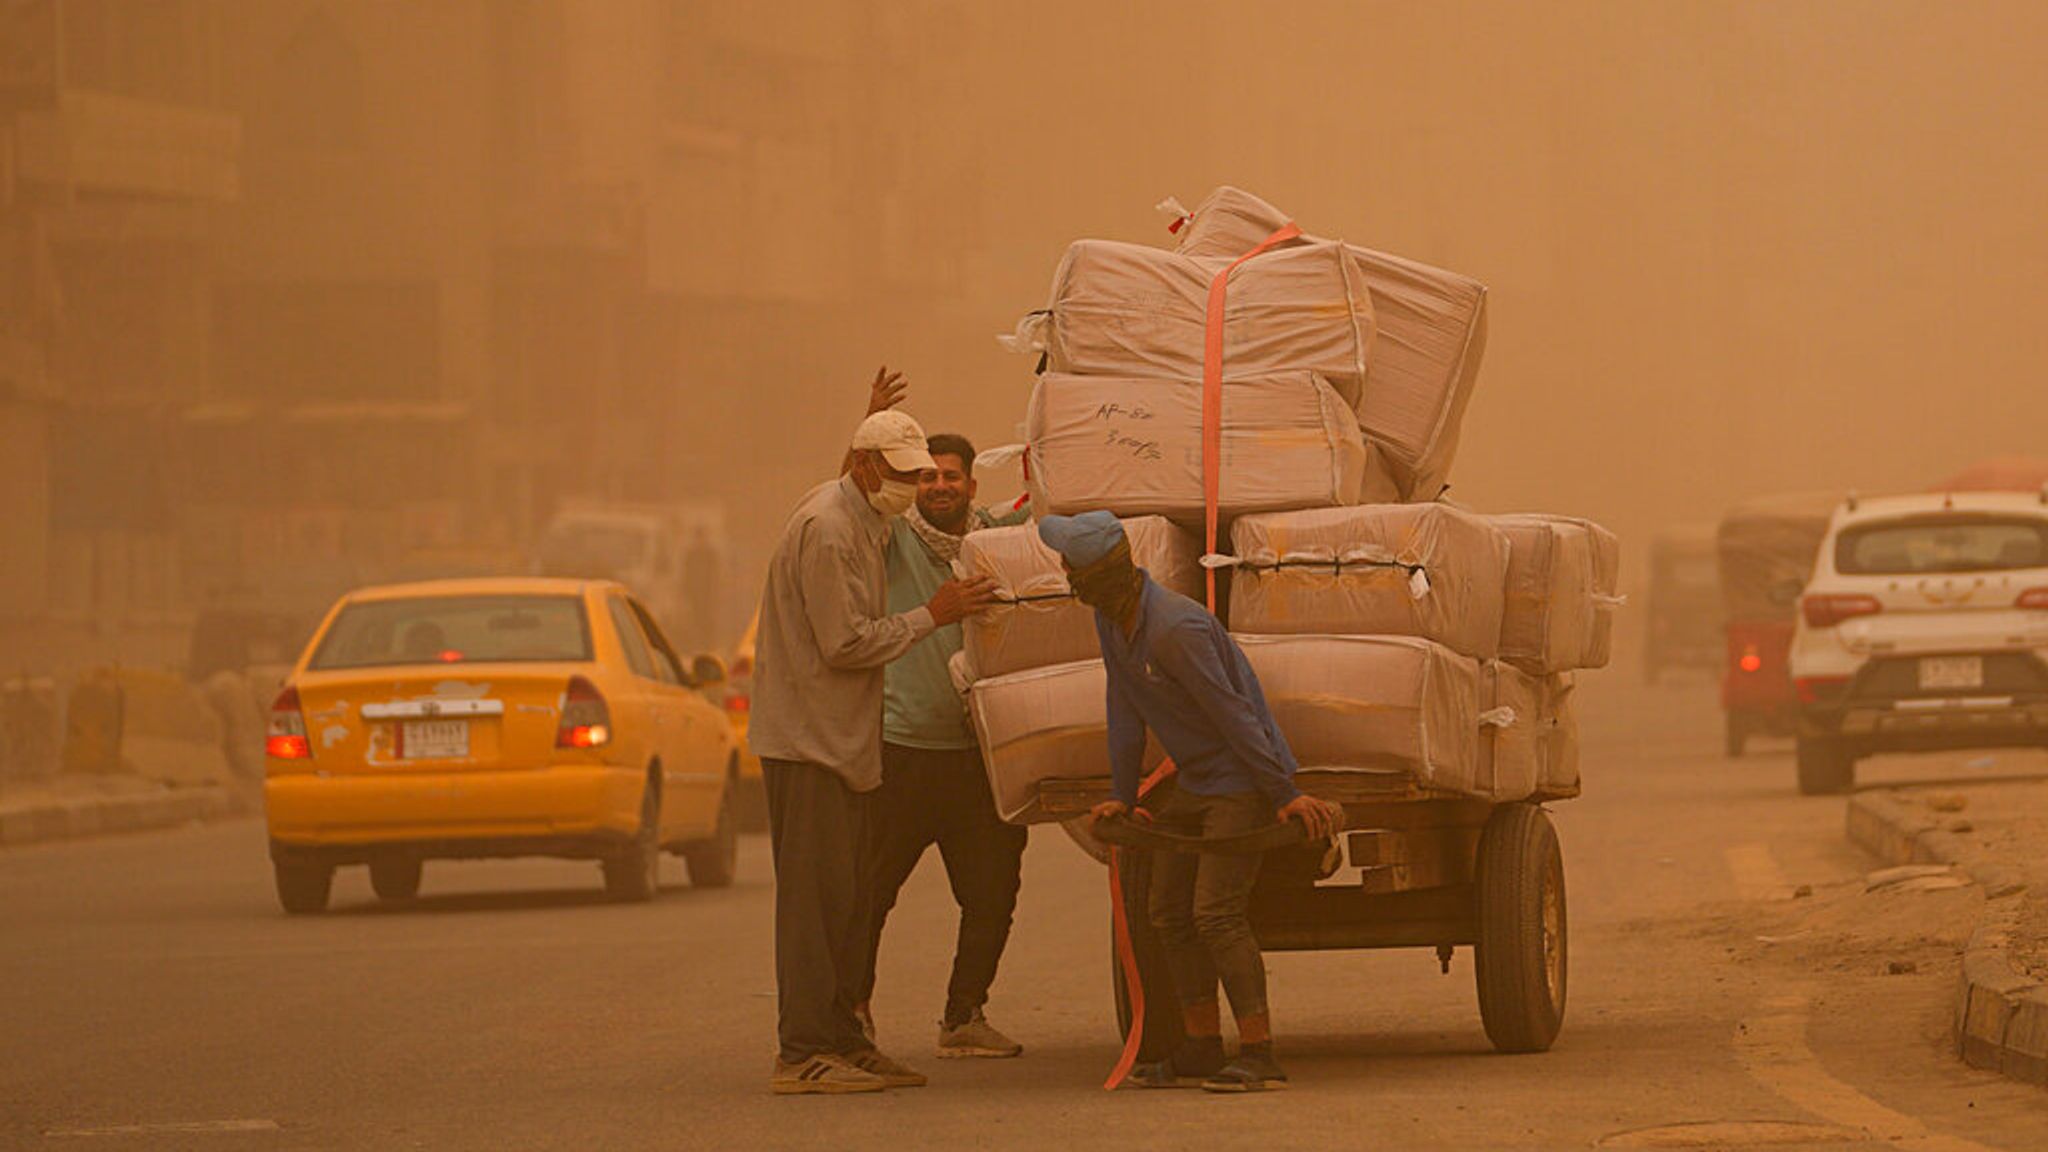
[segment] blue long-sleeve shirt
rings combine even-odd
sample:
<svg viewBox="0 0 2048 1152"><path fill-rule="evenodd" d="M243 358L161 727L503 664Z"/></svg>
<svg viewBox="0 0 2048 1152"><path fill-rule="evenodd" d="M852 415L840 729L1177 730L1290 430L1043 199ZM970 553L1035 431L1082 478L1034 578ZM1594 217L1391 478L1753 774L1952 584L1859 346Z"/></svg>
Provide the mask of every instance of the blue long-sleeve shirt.
<svg viewBox="0 0 2048 1152"><path fill-rule="evenodd" d="M1176 763L1178 786L1203 796L1258 791L1278 808L1300 795L1293 779L1299 768L1268 707L1255 673L1218 620L1198 603L1157 585L1143 573L1136 630L1128 639L1117 625L1098 613L1096 625L1107 673L1108 740L1115 796L1128 805L1136 805L1148 728Z"/></svg>

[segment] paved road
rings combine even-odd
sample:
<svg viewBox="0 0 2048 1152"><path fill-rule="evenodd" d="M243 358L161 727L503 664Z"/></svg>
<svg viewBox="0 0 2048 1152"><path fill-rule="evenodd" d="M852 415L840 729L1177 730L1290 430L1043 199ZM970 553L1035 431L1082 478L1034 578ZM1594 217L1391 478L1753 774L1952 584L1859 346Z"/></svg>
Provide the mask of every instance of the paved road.
<svg viewBox="0 0 2048 1152"><path fill-rule="evenodd" d="M335 915L287 920L273 905L259 824L242 822L0 853L0 1146L27 1148L362 1149L825 1148L1276 1148L1892 1147L1940 1152L2048 1147L2048 1096L1962 1067L1945 1052L1956 952L1980 899L1975 890L1865 892L1866 861L1842 839L1843 803L1792 796L1789 749L1765 747L1739 763L1721 760L1709 685L1636 689L1617 671L1587 683L1588 796L1557 810L1570 875L1573 962L1569 1020L1556 1050L1541 1056L1494 1056L1479 1026L1467 952L1446 979L1426 951L1273 956L1273 996L1293 1090L1252 1099L1098 1090L1117 1049L1109 1021L1103 874L1053 828L1034 834L1017 932L990 1014L1029 1047L1020 1061L958 1064L928 1057L953 923L935 858L915 877L885 947L878 1015L886 1046L932 1073L932 1087L868 1098L776 1100L765 1093L773 1016L767 863L762 841L747 844L741 885L723 892L690 891L677 869L652 907L603 904L594 866L541 862L430 866L423 899L400 911L377 908L359 871L338 883ZM1894 781L1986 770L1958 759L1878 761L1865 777ZM2048 772L2048 757L2003 754L1992 771Z"/></svg>

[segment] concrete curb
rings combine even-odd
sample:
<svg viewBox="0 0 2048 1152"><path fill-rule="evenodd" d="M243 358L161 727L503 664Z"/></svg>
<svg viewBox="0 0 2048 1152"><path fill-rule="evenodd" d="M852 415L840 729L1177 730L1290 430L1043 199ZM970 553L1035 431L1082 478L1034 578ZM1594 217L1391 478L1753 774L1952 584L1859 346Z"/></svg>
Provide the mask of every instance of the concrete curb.
<svg viewBox="0 0 2048 1152"><path fill-rule="evenodd" d="M161 792L57 801L0 809L0 846L10 846L112 833L156 829L233 814L237 809L236 798L227 787L208 786Z"/></svg>
<svg viewBox="0 0 2048 1152"><path fill-rule="evenodd" d="M1962 956L1954 1028L1956 1053L1965 1063L2032 1085L2048 1086L2048 989L2021 971L2008 958L2010 943L2027 886L2014 869L1985 859L1925 811L1904 804L1890 792L1863 792L1851 798L1847 810L1847 838L1889 864L1936 863L1962 868L1985 890L1987 902Z"/></svg>

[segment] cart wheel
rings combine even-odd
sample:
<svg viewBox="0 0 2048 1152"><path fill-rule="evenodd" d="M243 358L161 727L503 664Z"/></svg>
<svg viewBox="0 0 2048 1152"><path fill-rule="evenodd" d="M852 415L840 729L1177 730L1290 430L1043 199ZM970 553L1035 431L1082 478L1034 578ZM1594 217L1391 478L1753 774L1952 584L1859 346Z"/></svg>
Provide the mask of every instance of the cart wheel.
<svg viewBox="0 0 2048 1152"><path fill-rule="evenodd" d="M1564 877L1560 843L1546 813L1534 804L1521 803L1497 807L1482 834L1478 862L1478 940L1474 955L1479 1006L1487 1035L1498 1051L1513 1053L1545 1051L1552 1045L1562 1024L1567 995L1567 927Z"/></svg>
<svg viewBox="0 0 2048 1152"><path fill-rule="evenodd" d="M1150 922L1148 908L1152 857L1148 852L1125 849L1115 853L1120 866L1128 928L1145 993L1146 1015L1138 1059L1142 1062L1165 1060L1180 1044L1184 1034L1182 1017L1162 946ZM1119 1036L1127 1040L1133 1023L1130 992L1121 961L1116 952L1114 926L1112 921L1111 954L1115 1008Z"/></svg>
<svg viewBox="0 0 2048 1152"><path fill-rule="evenodd" d="M1730 712L1724 715L1724 752L1728 758L1741 758L1744 752L1748 735L1748 725L1739 713Z"/></svg>

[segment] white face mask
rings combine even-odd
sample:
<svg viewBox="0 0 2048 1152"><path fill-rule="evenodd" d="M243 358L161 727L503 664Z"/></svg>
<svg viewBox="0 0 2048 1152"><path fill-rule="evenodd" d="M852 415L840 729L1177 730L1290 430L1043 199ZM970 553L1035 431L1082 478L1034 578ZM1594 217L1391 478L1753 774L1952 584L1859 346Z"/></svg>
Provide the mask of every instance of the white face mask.
<svg viewBox="0 0 2048 1152"><path fill-rule="evenodd" d="M879 491L866 494L872 508L883 517L895 517L903 515L914 505L917 491L916 483L884 478Z"/></svg>

